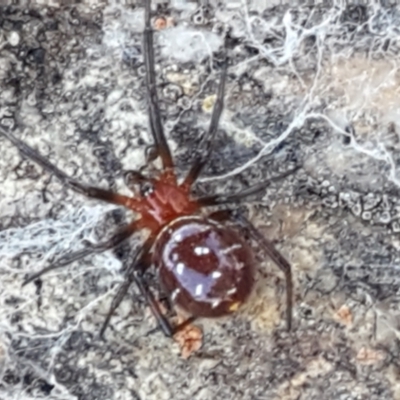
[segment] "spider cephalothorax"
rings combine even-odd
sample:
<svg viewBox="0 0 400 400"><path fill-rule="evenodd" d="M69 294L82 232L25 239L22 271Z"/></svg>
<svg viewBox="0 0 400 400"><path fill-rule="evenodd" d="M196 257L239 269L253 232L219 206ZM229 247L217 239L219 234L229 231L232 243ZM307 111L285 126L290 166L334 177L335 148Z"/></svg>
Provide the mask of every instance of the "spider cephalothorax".
<svg viewBox="0 0 400 400"><path fill-rule="evenodd" d="M264 238L248 220L240 214L226 210L210 214L206 217L200 213L205 207L238 202L265 189L274 180L281 179L293 171L249 187L238 193L192 197L192 188L209 158L223 107L224 89L227 72L227 62L222 66L221 78L208 132L205 138L204 151L197 154L189 171L181 183L177 177L171 152L163 131L155 86L155 75L153 45L153 32L151 28L151 1L145 1L144 55L148 101L150 131L154 141L152 156L161 158L162 169L155 176L147 177L137 171L127 171L126 176L128 185L132 190L133 196L127 196L79 183L67 175L8 130L0 128L0 133L14 144L24 156L32 160L54 175L71 189L92 198L123 206L133 211L135 219L123 227L108 240L63 257L56 265L52 265L30 276L24 283L31 282L49 270L67 265L90 254L115 247L142 228L148 232L148 237L132 263L127 270L125 279L114 299L101 332L103 333L114 311L118 307L132 282L136 282L141 292L149 304L161 328L166 335L172 335L175 331L160 309L151 291L144 282L143 274L152 264L158 269L160 281L172 304L182 309L192 317L213 317L232 313L248 298L254 283L255 262L250 246L237 231L228 224L229 220L248 233L284 272L287 283L287 326L291 327L292 297L292 279L290 265L268 240Z"/></svg>

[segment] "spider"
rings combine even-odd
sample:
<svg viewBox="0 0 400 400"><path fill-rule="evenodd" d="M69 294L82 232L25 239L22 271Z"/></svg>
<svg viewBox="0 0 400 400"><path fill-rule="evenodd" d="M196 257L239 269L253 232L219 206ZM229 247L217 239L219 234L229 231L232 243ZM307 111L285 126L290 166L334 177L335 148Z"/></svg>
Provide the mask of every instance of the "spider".
<svg viewBox="0 0 400 400"><path fill-rule="evenodd" d="M271 182L279 180L294 172L297 168L247 188L237 193L193 196L192 189L210 156L224 103L224 90L227 73L227 59L223 64L219 85L209 128L202 141L203 151L196 154L192 165L184 178L179 180L176 173L173 158L162 126L156 86L153 40L153 31L151 27L151 1L145 1L145 26L143 34L143 48L146 71L145 79L148 102L149 126L154 143L148 157L148 163L160 158L162 168L151 177L135 170L125 171L125 181L133 196L127 196L78 182L63 172L35 150L20 140L8 129L0 128L0 134L17 147L22 156L28 158L55 176L70 189L88 197L125 207L133 212L135 218L120 229L107 240L89 245L82 250L67 254L57 262L27 277L23 285L35 280L48 271L65 266L94 253L112 249L128 239L134 233L143 229L148 231L148 236L126 271L126 275L113 300L100 332L102 338L113 314L127 293L131 284L135 282L155 317L159 328L168 336L174 335L180 327L174 327L163 313L159 304L144 278L144 273L152 264L157 268L160 283L173 306L184 311L192 320L198 317L216 317L233 313L250 296L255 280L255 260L250 244L243 239L237 228L244 229L284 273L286 280L286 316L287 329L291 328L292 321L293 289L291 267L289 263L261 233L242 214L233 210L225 209L203 216L201 212L204 208L238 202L265 189Z"/></svg>

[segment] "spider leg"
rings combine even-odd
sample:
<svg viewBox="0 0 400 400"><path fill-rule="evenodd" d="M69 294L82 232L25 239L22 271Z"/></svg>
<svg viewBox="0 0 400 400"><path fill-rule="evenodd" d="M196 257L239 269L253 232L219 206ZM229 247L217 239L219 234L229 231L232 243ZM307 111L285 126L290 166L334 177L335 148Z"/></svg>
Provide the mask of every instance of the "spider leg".
<svg viewBox="0 0 400 400"><path fill-rule="evenodd" d="M112 236L107 240L90 246L90 247L71 253L62 258L55 264L47 267L30 276L23 282L22 286L24 286L31 282L35 280L44 274L50 271L64 267L91 254L96 253L100 253L112 248L118 245L127 239L138 229L138 225L137 221L135 221L124 227L119 230Z"/></svg>
<svg viewBox="0 0 400 400"><path fill-rule="evenodd" d="M202 207L219 205L229 203L235 203L239 201L252 195L258 194L262 191L272 183L280 180L290 175L300 169L300 165L294 168L277 176L268 179L264 181L244 189L237 193L229 194L219 194L208 196L201 197L197 200L198 204Z"/></svg>
<svg viewBox="0 0 400 400"><path fill-rule="evenodd" d="M204 137L203 142L205 142L205 147L201 153L197 155L192 166L182 184L185 187L191 187L197 179L209 159L213 149L214 139L218 128L219 122L224 106L224 101L225 85L228 65L225 59L222 69L216 100L214 105L209 128L207 133Z"/></svg>
<svg viewBox="0 0 400 400"><path fill-rule="evenodd" d="M168 337L172 337L175 332L171 325L167 319L163 314L160 308L158 303L155 299L151 291L146 285L144 281L143 277L140 273L134 272L134 279L141 293L149 305L152 312L157 321L158 325L164 334L164 335Z"/></svg>
<svg viewBox="0 0 400 400"><path fill-rule="evenodd" d="M176 326L174 328L174 334L175 334L186 328L189 324L190 325L195 322L198 318L195 316L190 316L182 322Z"/></svg>
<svg viewBox="0 0 400 400"><path fill-rule="evenodd" d="M100 337L104 339L104 333L109 323L112 316L121 303L128 291L131 284L135 282L150 308L160 328L167 337L171 337L173 335L174 331L167 319L163 314L154 296L145 283L143 274L149 265L148 258L150 249L153 243L153 237L150 237L145 243L142 248L137 254L133 262L126 272L126 279L121 285L113 299L112 303L108 312L106 318L100 331Z"/></svg>
<svg viewBox="0 0 400 400"><path fill-rule="evenodd" d="M119 205L125 205L132 201L129 197L117 194L110 191L82 184L73 179L59 169L53 164L28 145L20 140L10 132L0 127L0 135L2 135L18 148L20 153L27 158L33 161L46 170L54 175L63 183L76 192L87 196L88 197Z"/></svg>
<svg viewBox="0 0 400 400"><path fill-rule="evenodd" d="M250 234L258 243L262 248L265 252L280 269L284 273L286 281L286 318L287 328L289 332L291 330L292 322L293 296L293 285L291 265L275 247L272 242L263 236L254 226L248 219L243 216L238 216L238 220L247 228Z"/></svg>
<svg viewBox="0 0 400 400"><path fill-rule="evenodd" d="M275 247L272 242L264 237L246 217L237 212L230 210L222 210L211 214L209 217L218 221L230 219L235 221L248 231L250 235L281 270L284 273L286 281L286 322L288 331L291 331L292 321L293 297L293 284L291 267L289 263Z"/></svg>
<svg viewBox="0 0 400 400"><path fill-rule="evenodd" d="M158 104L158 97L156 88L155 69L154 55L153 32L151 25L151 0L145 0L145 27L143 35L144 43L144 59L146 70L146 84L148 100L150 128L156 147L157 154L162 158L163 169L173 172L174 165L170 149L165 136L162 124L161 116Z"/></svg>

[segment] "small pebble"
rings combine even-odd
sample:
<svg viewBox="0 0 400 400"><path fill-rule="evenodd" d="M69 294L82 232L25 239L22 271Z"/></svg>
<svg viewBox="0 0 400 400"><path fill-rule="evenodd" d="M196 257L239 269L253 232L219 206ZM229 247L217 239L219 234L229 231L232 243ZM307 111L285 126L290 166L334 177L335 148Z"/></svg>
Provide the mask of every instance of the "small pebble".
<svg viewBox="0 0 400 400"><path fill-rule="evenodd" d="M20 42L20 36L17 32L13 31L11 31L8 36L7 39L8 43L12 46L14 47L18 45Z"/></svg>

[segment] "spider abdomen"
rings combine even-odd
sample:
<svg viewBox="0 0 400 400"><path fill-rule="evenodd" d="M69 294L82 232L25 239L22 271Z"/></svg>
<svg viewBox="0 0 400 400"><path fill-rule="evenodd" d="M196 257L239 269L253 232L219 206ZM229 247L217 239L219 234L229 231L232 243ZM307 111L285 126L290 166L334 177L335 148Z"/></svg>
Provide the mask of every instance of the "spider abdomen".
<svg viewBox="0 0 400 400"><path fill-rule="evenodd" d="M159 234L156 240L153 255L153 262L158 267L161 284L170 296L173 303L194 316L211 317L221 316L235 311L247 298L251 292L254 281L254 258L251 250L246 242L232 229L213 220L194 216L177 218L167 225Z"/></svg>

